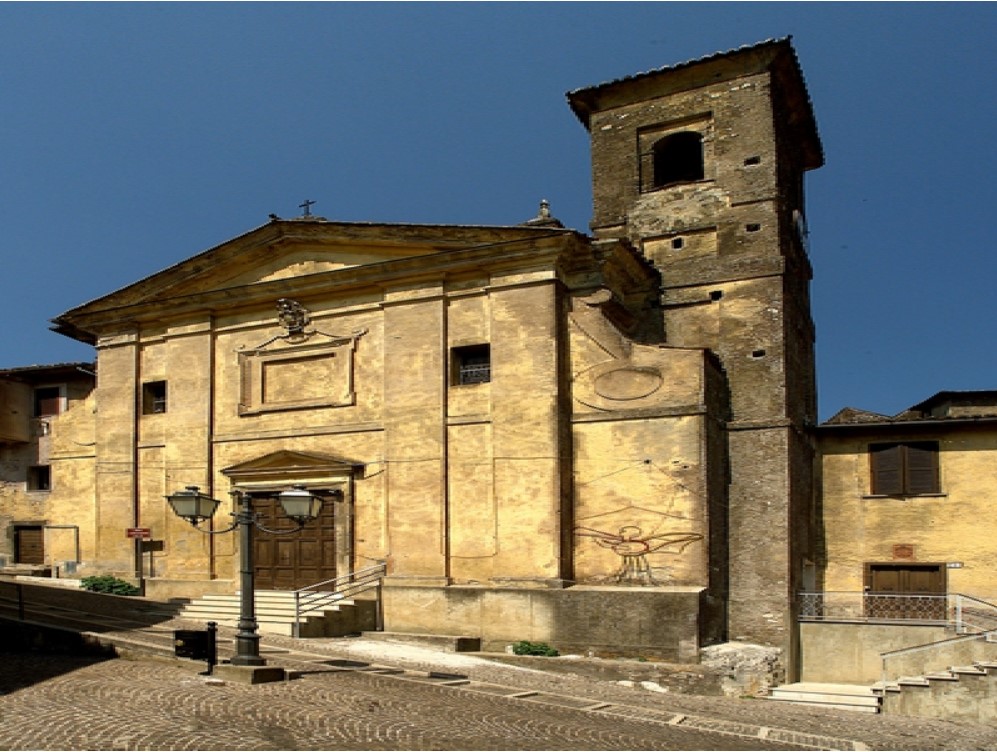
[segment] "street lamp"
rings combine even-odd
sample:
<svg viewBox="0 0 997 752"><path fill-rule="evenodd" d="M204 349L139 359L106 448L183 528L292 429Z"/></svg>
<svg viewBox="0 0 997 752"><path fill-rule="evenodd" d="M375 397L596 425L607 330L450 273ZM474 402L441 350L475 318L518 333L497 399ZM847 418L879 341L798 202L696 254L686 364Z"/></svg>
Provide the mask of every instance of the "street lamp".
<svg viewBox="0 0 997 752"><path fill-rule="evenodd" d="M198 486L191 486L166 497L175 514L189 522L202 533L212 535L230 532L238 528L240 533L240 616L236 638L236 653L230 661L231 665L250 666L264 666L266 662L259 653L258 623L255 614L253 530L257 528L267 533L279 535L296 533L319 514L323 500L301 486L297 485L277 495L285 514L297 523L297 527L290 530L273 530L262 525L252 507L251 494L235 488L230 493L238 510L232 514L234 522L225 529L215 531L199 529L198 524L212 517L220 502L200 492Z"/></svg>

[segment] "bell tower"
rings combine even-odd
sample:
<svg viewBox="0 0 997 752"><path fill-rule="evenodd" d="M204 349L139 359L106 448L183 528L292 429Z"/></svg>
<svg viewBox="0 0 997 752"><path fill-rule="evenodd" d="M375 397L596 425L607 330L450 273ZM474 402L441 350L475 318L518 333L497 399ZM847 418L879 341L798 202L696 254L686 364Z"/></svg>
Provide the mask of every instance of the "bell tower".
<svg viewBox="0 0 997 752"><path fill-rule="evenodd" d="M823 155L809 98L795 53L788 39L772 40L568 93L569 104L591 135L594 208L592 230L596 237L627 239L662 272L661 305L667 345L710 349L722 362L729 389L730 415L717 416L726 423L727 456L708 460L727 463L729 477L727 639L783 646L791 663L794 649L793 605L806 559L812 558L813 448L809 430L816 418L814 337L809 298L810 263L807 257L803 173L823 165Z"/></svg>

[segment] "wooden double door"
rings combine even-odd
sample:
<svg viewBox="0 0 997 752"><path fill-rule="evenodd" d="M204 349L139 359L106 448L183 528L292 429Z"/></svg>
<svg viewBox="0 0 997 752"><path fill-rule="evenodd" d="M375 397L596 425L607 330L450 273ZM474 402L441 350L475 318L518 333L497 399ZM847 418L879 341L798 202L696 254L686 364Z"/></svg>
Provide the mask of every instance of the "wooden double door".
<svg viewBox="0 0 997 752"><path fill-rule="evenodd" d="M275 496L254 498L254 508L262 525L273 530L289 532L282 534L272 534L258 529L254 530L255 576L255 588L262 590L293 590L336 578L336 505L330 501L324 502L320 515L295 533L296 525L285 516Z"/></svg>

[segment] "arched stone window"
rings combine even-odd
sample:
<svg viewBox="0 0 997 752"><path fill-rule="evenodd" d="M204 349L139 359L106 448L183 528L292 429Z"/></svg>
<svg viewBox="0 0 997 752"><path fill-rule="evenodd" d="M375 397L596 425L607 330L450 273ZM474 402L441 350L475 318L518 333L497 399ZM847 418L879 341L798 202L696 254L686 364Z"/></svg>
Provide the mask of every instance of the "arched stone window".
<svg viewBox="0 0 997 752"><path fill-rule="evenodd" d="M653 168L653 187L657 188L675 183L702 180L704 176L703 135L693 131L683 131L668 135L655 142L652 148Z"/></svg>

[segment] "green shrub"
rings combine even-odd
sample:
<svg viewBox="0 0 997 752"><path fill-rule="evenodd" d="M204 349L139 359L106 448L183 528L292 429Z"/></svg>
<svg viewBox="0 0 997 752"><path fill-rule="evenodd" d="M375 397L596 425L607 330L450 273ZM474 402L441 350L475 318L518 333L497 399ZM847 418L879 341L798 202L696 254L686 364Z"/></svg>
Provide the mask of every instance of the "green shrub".
<svg viewBox="0 0 997 752"><path fill-rule="evenodd" d="M86 577L81 580L81 584L84 589L93 592L127 596L137 595L141 592L139 588L121 579L108 575L102 575L100 576L92 576Z"/></svg>
<svg viewBox="0 0 997 752"><path fill-rule="evenodd" d="M554 648L543 642L534 642L523 640L513 644L512 648L515 655L526 655L552 657L558 656L559 652Z"/></svg>

